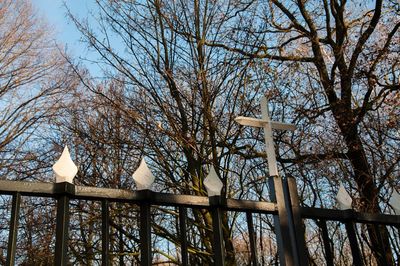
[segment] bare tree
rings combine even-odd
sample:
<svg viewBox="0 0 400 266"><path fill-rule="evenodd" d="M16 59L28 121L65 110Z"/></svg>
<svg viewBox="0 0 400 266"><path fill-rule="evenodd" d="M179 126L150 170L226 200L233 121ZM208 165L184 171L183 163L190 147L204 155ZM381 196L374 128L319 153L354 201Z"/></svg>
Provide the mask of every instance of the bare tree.
<svg viewBox="0 0 400 266"><path fill-rule="evenodd" d="M0 5L0 170L1 178L12 179L47 179L50 175L46 175L55 157L48 137L54 133L50 130L50 123L59 112L59 106L69 101L68 93L76 87L77 83L76 77L53 38L50 27L36 13L29 1L19 0L1 0ZM18 263L22 265L50 265L53 259L51 255L54 247L54 202L44 199L24 199L22 202L19 235ZM4 225L0 235L2 254L6 250L9 221L2 220ZM9 217L10 206L8 197L1 197L2 219Z"/></svg>
<svg viewBox="0 0 400 266"><path fill-rule="evenodd" d="M202 181L208 173L210 165L214 165L224 185L222 196L249 198L256 197L253 188L240 193L240 188L245 186L246 175L251 167L245 164L242 158L236 155L237 151L247 152L248 145L236 144L239 134L238 127L233 120L237 114L248 114L259 111L254 101L258 98L257 92L266 90L260 84L269 74L259 71L253 61L243 62L240 57L227 51L206 47L205 40L224 36L224 15L234 15L231 4L210 1L146 2L135 3L126 1L111 2L107 1L96 1L98 14L91 19L97 19L96 26L70 15L85 38L88 44L99 56L99 62L105 70L105 77L118 81L122 93L117 99L108 95L109 91L95 86L93 82L85 81L88 90L101 97L106 103L119 109L125 121L125 125L130 125L135 133L130 135L142 141L143 152L157 177L157 190L169 192L202 195L207 195ZM189 216L192 232L190 251L197 256L191 256L192 264L211 263L212 246L211 215L207 210L195 210ZM235 264L235 253L232 238L233 222L224 216L224 235L228 264ZM170 227L157 227L156 233L179 244L179 237L169 234ZM250 131L257 136L259 131Z"/></svg>
<svg viewBox="0 0 400 266"><path fill-rule="evenodd" d="M349 181L358 193L357 210L381 213L380 198L388 191L388 187L398 188L398 182L395 178L399 172L399 156L393 154L398 144L398 133L393 129L400 121L391 114L398 111L390 104L397 101L400 89L399 78L399 26L398 5L393 2L377 0L372 4L362 2L334 1L286 1L272 0L270 1L249 1L245 7L237 9L237 18L228 18L237 21L246 18L240 27L235 24L232 30L240 31L240 34L232 34L231 40L207 40L209 47L220 47L241 55L249 60L260 59L267 59L282 63L278 68L291 68L286 72L290 79L277 79L277 88L282 102L292 107L294 111L302 116L304 129L311 130L311 134L320 144L316 146L307 138L303 140L298 139L295 158L280 158L284 164L318 162L335 167L343 178ZM393 265L393 260L387 231L384 227L377 231L371 226L367 226L371 245L378 265ZM302 176L306 181L313 172L303 170ZM247 43L246 49L238 48L238 44ZM308 131L302 131L301 137L305 137ZM317 189L312 191L314 195L320 193ZM323 134L322 128L331 136ZM381 235L383 245L379 244Z"/></svg>
<svg viewBox="0 0 400 266"><path fill-rule="evenodd" d="M50 28L35 13L30 3L26 1L20 1L5 0L0 2L0 129L0 169L3 174L7 173L8 178L25 178L34 173L32 169L40 170L43 166L39 163L35 164L35 156L41 156L28 147L27 140L35 138L40 142L40 123L51 119L56 112L58 103L63 100L62 96L75 85L76 81L73 77L69 67L52 37Z"/></svg>
<svg viewBox="0 0 400 266"><path fill-rule="evenodd" d="M118 81L121 91L116 98L105 88L84 80L86 88L103 99L105 103L119 110L125 124L135 129L132 135L142 143L141 148L159 178L157 190L205 195L203 184L209 165L213 164L224 183L223 196L247 197L265 200L264 166L260 131L236 127L233 120L236 114L253 115L259 112L256 102L259 94L267 94L275 102L272 116L281 120L292 116L300 129L296 135L277 134L279 158L283 172L298 177L304 204L332 206L323 193L327 193L333 198L340 179L345 181L358 199L356 208L363 211L381 212L380 203L388 200L385 192L399 185L395 177L399 172L399 156L395 151L398 141L396 110L390 104L398 102L398 54L397 47L399 22L394 3L377 1L375 7L362 4L332 1L235 1L220 3L212 1L177 1L170 3L158 1L98 1L94 25L70 15L90 47L97 53L106 78ZM189 217L193 223L192 242L197 258L192 257L192 263L207 263L212 251L210 230L211 216L205 211L197 211ZM372 249L379 264L393 263L388 234L384 228L377 230L368 225L370 245L380 247L378 237L383 236L383 249ZM230 265L235 263L234 245L232 240L233 224L224 216L224 236ZM157 228L157 234L169 238L168 228ZM251 160L256 166L248 166L245 160Z"/></svg>

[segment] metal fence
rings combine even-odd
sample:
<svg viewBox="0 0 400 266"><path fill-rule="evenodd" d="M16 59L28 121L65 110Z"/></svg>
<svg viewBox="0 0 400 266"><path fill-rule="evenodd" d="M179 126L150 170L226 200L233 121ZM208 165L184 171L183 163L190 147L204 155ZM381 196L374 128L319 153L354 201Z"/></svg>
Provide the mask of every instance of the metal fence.
<svg viewBox="0 0 400 266"><path fill-rule="evenodd" d="M308 265L304 232L304 219L314 219L322 229L322 234L326 264L333 265L334 261L329 233L326 225L326 221L339 221L345 225L346 230L351 249L353 265L363 265L363 260L356 234L356 223L371 224L375 226L392 226L398 231L400 227L400 216L394 215L361 213L350 210L338 210L300 207L295 180L291 178L270 177L269 182L271 202L265 202L244 200L226 199L219 196L206 197L187 195L178 195L155 192L149 190L131 191L116 189L76 186L69 183L44 183L0 180L0 195L12 195L12 206L11 210L6 265L14 265L17 244L18 225L20 210L21 196L54 198L57 202L56 213L56 227L54 265L68 265L68 246L70 215L70 201L76 199L97 201L101 202L101 253L102 265L111 265L109 254L110 228L109 204L113 202L131 203L139 206L140 265L152 265L151 226L151 206L175 206L179 211L178 223L182 265L189 265L188 245L186 232L187 228L187 210L199 208L209 210L212 216L213 244L214 265L225 265L226 259L222 228L222 216L225 211L238 211L246 214L247 226L250 245L250 265L259 265L256 243L256 238L253 220L253 213L269 214L273 216L280 265Z"/></svg>

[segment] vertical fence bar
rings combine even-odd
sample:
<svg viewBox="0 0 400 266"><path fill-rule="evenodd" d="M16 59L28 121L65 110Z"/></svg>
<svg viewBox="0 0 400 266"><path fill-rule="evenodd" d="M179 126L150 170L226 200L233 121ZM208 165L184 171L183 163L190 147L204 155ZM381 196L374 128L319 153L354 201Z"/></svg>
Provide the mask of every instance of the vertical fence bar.
<svg viewBox="0 0 400 266"><path fill-rule="evenodd" d="M179 236L181 243L181 258L182 264L183 266L187 266L189 262L188 257L188 248L187 237L186 228L187 214L187 210L185 207L179 206L179 227L180 233L179 231Z"/></svg>
<svg viewBox="0 0 400 266"><path fill-rule="evenodd" d="M253 220L253 216L251 212L247 211L246 214L248 230L249 234L249 238L251 253L251 265L256 266L258 265L257 256L256 241L254 229Z"/></svg>
<svg viewBox="0 0 400 266"><path fill-rule="evenodd" d="M296 182L293 177L289 177L284 179L284 183L287 188L286 196L291 199L289 200L290 206L287 207L290 211L292 215L294 231L295 242L294 242L298 257L299 263L300 265L305 266L309 265L308 261L307 250L305 240L305 233L304 229L301 215L299 199L298 195Z"/></svg>
<svg viewBox="0 0 400 266"><path fill-rule="evenodd" d="M149 266L152 264L151 241L151 219L150 204L146 202L141 202L140 205L140 248L141 260L140 264L143 266Z"/></svg>
<svg viewBox="0 0 400 266"><path fill-rule="evenodd" d="M109 201L105 199L103 199L101 203L102 203L102 266L108 266L110 262L109 255L109 240L110 242L109 233Z"/></svg>
<svg viewBox="0 0 400 266"><path fill-rule="evenodd" d="M375 232L375 236L374 237L378 240L379 244L379 247L376 247L380 255L378 259L378 264L381 265L394 265L393 257L393 255L391 259L390 256L386 256L386 252L388 251L388 247L384 244L383 236L381 235L385 234L384 231L384 225L374 224L372 225L366 225L369 226L373 226L374 232Z"/></svg>
<svg viewBox="0 0 400 266"><path fill-rule="evenodd" d="M283 189L282 179L277 176L271 176L269 180L270 200L276 203L278 211L278 214L273 216L274 220L275 232L277 240L278 252L280 264L282 266L289 266L296 265L295 262L291 245L290 237L289 224Z"/></svg>
<svg viewBox="0 0 400 266"><path fill-rule="evenodd" d="M223 239L222 224L222 215L221 210L219 206L221 200L220 196L213 196L209 198L210 200L210 211L212 216L213 236L214 244L213 242L214 260L214 264L220 266L224 266L225 264L225 251Z"/></svg>
<svg viewBox="0 0 400 266"><path fill-rule="evenodd" d="M57 198L57 207L56 228L56 232L55 255L55 265L62 266L67 265L68 238L69 214L69 197L66 195L62 195Z"/></svg>
<svg viewBox="0 0 400 266"><path fill-rule="evenodd" d="M334 266L334 262L333 257L332 248L327 228L326 220L321 220L317 221L317 223L320 228L322 232L323 244L324 242L325 257L327 265L328 266Z"/></svg>
<svg viewBox="0 0 400 266"><path fill-rule="evenodd" d="M15 193L12 197L12 206L10 224L9 235L8 239L7 256L6 265L11 266L15 264L16 243L17 239L18 228L19 218L19 214L21 199L21 197L20 193Z"/></svg>
<svg viewBox="0 0 400 266"><path fill-rule="evenodd" d="M364 264L363 263L360 251L358 245L357 237L355 231L355 225L353 222L349 221L348 220L345 224L346 229L349 239L351 249L352 253L353 261L353 265L357 266L361 266Z"/></svg>
<svg viewBox="0 0 400 266"><path fill-rule="evenodd" d="M124 266L125 265L124 260L124 247L123 238L123 234L122 230L118 230L118 262L120 266ZM118 225L122 227L123 222L122 221L122 204L117 203L118 209Z"/></svg>

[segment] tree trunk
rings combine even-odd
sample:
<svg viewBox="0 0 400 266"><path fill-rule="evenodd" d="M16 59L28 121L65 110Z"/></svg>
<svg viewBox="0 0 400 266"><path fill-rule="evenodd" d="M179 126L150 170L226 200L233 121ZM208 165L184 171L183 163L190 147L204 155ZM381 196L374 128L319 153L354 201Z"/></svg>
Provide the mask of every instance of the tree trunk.
<svg viewBox="0 0 400 266"><path fill-rule="evenodd" d="M344 137L346 145L348 149L347 155L354 172L354 179L357 185L358 190L360 194L360 199L359 210L363 212L376 213L381 213L379 205L379 192L374 182L374 180L360 137L357 131L357 125L351 124L351 121L354 121L353 116L349 113L346 114L342 113L338 116L335 116L341 131ZM392 252L390 246L388 231L385 226L375 226L371 224L367 224L367 229L370 240L370 247L379 266L394 265Z"/></svg>

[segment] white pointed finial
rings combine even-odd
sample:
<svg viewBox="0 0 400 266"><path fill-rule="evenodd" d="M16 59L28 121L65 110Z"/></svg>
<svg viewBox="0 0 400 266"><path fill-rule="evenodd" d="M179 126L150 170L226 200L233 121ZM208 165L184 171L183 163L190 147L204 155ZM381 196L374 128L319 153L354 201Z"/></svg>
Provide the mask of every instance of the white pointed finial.
<svg viewBox="0 0 400 266"><path fill-rule="evenodd" d="M339 191L338 192L336 196L336 199L339 206L339 209L344 210L348 209L352 209L352 199L344 187L342 183L340 183Z"/></svg>
<svg viewBox="0 0 400 266"><path fill-rule="evenodd" d="M132 176L137 187L137 190L142 190L151 189L151 187L155 179L155 178L145 162L144 158L143 157L139 166Z"/></svg>
<svg viewBox="0 0 400 266"><path fill-rule="evenodd" d="M72 160L70 156L69 150L67 146L66 145L60 157L58 160L53 166L53 170L55 174L56 178L56 183L64 182L73 183L73 180L79 170Z"/></svg>
<svg viewBox="0 0 400 266"><path fill-rule="evenodd" d="M394 211L396 215L400 215L400 194L395 190L394 189L391 197L389 201L389 203L394 210Z"/></svg>
<svg viewBox="0 0 400 266"><path fill-rule="evenodd" d="M215 170L213 166L211 166L210 171L208 175L204 180L204 184L206 188L208 195L208 196L212 196L221 195L221 191L223 186L223 184L217 175Z"/></svg>

